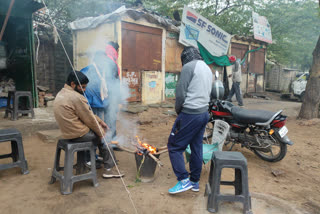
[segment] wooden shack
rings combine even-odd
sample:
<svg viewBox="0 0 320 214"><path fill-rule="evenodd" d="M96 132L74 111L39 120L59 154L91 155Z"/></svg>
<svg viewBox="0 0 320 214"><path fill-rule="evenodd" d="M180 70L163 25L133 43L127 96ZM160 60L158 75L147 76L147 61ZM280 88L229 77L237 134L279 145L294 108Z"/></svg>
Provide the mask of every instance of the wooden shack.
<svg viewBox="0 0 320 214"><path fill-rule="evenodd" d="M38 0L18 0L14 1L8 0L0 0L0 21L3 34L0 39L3 50L3 53L0 57L6 64L0 68L0 81L6 81L6 79L12 79L15 83L15 90L29 91L33 94L34 106L37 106L37 95L36 78L34 66L35 51L34 48L34 38L32 16L34 12L43 7L43 4ZM7 90L6 93L1 93L0 97L7 97Z"/></svg>
<svg viewBox="0 0 320 214"><path fill-rule="evenodd" d="M250 93L261 92L265 91L265 73L266 51L266 43L253 39L253 37L246 37L234 35L232 38L230 47L229 48L229 54L234 55L241 60L245 58L245 62L243 63L241 68L242 70L242 80L241 87L242 93ZM259 50L251 52L246 56L246 53L251 50L257 49L260 48ZM231 73L231 67L228 67L228 73Z"/></svg>
<svg viewBox="0 0 320 214"><path fill-rule="evenodd" d="M166 71L176 75L181 69L180 57L183 47L177 41L179 29L174 21L160 16L154 13L148 12L141 10L128 9L121 7L112 13L96 17L92 17L86 18L70 23L73 35L73 44L74 66L78 71L90 64L94 51L99 50L104 50L105 44L109 41L115 41L120 45L118 62L121 72L122 81L128 84L130 92L129 102L142 102L145 104L158 103L165 100L166 94Z"/></svg>

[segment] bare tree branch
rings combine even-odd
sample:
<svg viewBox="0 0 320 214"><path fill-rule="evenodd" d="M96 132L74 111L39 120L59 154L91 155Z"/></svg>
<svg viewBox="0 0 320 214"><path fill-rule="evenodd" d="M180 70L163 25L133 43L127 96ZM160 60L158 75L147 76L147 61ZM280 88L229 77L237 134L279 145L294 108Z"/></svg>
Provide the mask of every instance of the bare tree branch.
<svg viewBox="0 0 320 214"><path fill-rule="evenodd" d="M237 7L241 7L243 5L237 4L233 4L235 5L228 5L217 13L216 16L218 16L225 11L231 8Z"/></svg>
<svg viewBox="0 0 320 214"><path fill-rule="evenodd" d="M218 4L218 0L216 0L215 9L215 16L217 16ZM319 1L320 1L320 0L319 0Z"/></svg>

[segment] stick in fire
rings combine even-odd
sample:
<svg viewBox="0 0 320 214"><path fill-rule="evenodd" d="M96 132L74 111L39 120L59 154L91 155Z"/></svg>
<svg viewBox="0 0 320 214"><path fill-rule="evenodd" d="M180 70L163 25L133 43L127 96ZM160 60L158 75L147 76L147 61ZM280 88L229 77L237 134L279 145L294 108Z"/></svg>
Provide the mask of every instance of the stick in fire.
<svg viewBox="0 0 320 214"><path fill-rule="evenodd" d="M117 145L117 147L123 150L124 151L131 153L137 153L141 155L147 155L153 159L159 166L159 167L163 166L163 164L157 157L153 156L156 155L164 153L168 151L166 146L157 149L157 148L150 145L146 143L142 143L142 141L136 136L137 141L138 143L131 142L137 148L136 151L120 146L118 142L116 141L111 141L111 143Z"/></svg>

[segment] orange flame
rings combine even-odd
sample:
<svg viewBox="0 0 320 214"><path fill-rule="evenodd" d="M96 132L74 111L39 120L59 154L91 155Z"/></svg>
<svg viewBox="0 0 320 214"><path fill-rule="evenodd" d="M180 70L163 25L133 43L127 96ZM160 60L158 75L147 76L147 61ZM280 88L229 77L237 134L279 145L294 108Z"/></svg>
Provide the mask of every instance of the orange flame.
<svg viewBox="0 0 320 214"><path fill-rule="evenodd" d="M144 148L148 150L151 154L155 154L157 152L157 148L150 145L146 143L144 143L140 140L138 136L136 136L138 143Z"/></svg>

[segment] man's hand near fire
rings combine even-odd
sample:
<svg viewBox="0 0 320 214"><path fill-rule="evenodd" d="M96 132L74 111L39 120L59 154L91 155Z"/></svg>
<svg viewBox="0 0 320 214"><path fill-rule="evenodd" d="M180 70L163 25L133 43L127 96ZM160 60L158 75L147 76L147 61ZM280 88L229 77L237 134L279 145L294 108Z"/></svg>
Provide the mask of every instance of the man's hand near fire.
<svg viewBox="0 0 320 214"><path fill-rule="evenodd" d="M109 131L109 128L107 124L103 121L101 120L99 123L99 124L102 128L103 134L104 137L107 131L108 129Z"/></svg>
<svg viewBox="0 0 320 214"><path fill-rule="evenodd" d="M101 122L99 123L104 130L106 130L110 129L107 124L103 121L99 121Z"/></svg>

